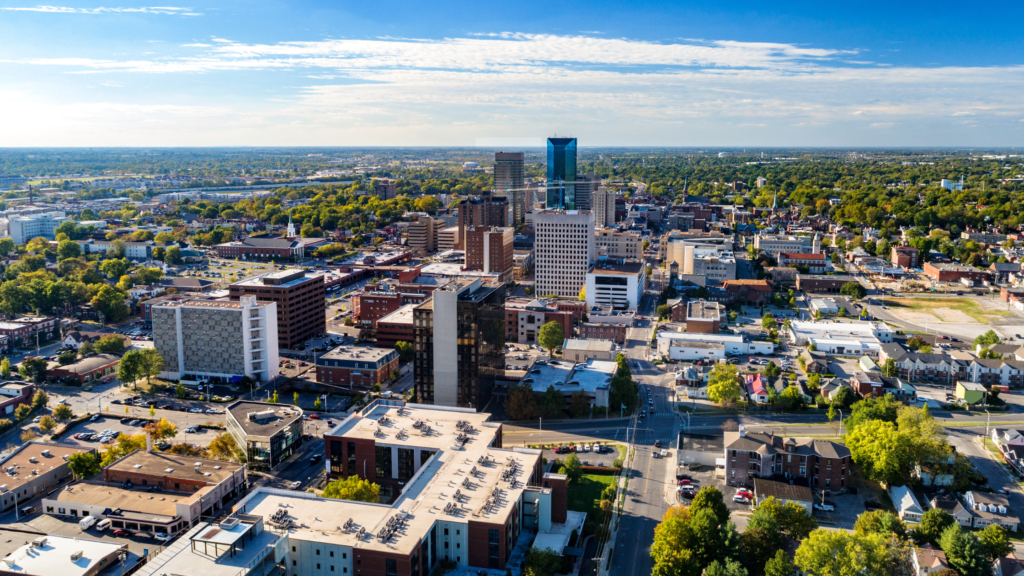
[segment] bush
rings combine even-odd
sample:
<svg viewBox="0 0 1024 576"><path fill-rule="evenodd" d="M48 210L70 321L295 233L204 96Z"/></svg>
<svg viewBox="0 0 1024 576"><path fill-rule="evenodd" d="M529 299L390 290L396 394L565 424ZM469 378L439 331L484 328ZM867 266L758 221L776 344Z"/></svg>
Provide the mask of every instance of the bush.
<svg viewBox="0 0 1024 576"><path fill-rule="evenodd" d="M613 461L613 465L611 465L615 468L621 469L623 465L624 461L623 457L620 456Z"/></svg>

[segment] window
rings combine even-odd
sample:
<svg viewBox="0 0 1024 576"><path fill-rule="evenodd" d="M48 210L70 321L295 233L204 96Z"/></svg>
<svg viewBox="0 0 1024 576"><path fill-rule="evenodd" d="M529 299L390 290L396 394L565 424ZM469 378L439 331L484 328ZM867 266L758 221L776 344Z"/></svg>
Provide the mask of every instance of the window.
<svg viewBox="0 0 1024 576"><path fill-rule="evenodd" d="M376 464L376 476L379 478L392 478L392 451L391 447L385 446L375 446Z"/></svg>
<svg viewBox="0 0 1024 576"><path fill-rule="evenodd" d="M330 551L329 555L331 556L329 557L334 557L334 551Z"/></svg>
<svg viewBox="0 0 1024 576"><path fill-rule="evenodd" d="M386 570L385 572L386 576L397 576L397 560L390 558L386 558Z"/></svg>
<svg viewBox="0 0 1024 576"><path fill-rule="evenodd" d="M348 475L356 475L356 444L353 442L347 442L348 468Z"/></svg>

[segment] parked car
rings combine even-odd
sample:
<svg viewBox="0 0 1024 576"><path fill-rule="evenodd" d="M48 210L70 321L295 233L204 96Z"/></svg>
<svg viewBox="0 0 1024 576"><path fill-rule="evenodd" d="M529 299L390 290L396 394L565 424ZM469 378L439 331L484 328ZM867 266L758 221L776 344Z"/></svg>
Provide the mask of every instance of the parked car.
<svg viewBox="0 0 1024 576"><path fill-rule="evenodd" d="M734 495L733 500L736 502L744 504L749 504L750 500L744 497L737 494L738 495Z"/></svg>
<svg viewBox="0 0 1024 576"><path fill-rule="evenodd" d="M834 505L827 503L814 503L813 506L815 510L824 511L834 511L835 509Z"/></svg>
<svg viewBox="0 0 1024 576"><path fill-rule="evenodd" d="M295 490L299 489L301 486L301 482L299 481L295 481L290 484L290 489Z"/></svg>
<svg viewBox="0 0 1024 576"><path fill-rule="evenodd" d="M656 448L660 448L661 446L661 442L660 440L656 440L655 442L655 446Z"/></svg>
<svg viewBox="0 0 1024 576"><path fill-rule="evenodd" d="M119 537L130 537L131 533L126 530L122 529L116 529L111 532L112 536Z"/></svg>

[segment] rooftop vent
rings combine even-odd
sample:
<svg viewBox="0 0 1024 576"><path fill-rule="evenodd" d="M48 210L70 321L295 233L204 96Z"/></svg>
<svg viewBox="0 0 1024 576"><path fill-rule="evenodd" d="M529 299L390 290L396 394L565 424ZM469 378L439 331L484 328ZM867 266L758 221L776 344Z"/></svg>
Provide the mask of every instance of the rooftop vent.
<svg viewBox="0 0 1024 576"><path fill-rule="evenodd" d="M44 457L48 458L52 456L50 450L43 450L41 453L43 457Z"/></svg>
<svg viewBox="0 0 1024 576"><path fill-rule="evenodd" d="M174 469L172 468L167 468L166 470L165 468L165 473L167 473L169 474L174 472Z"/></svg>
<svg viewBox="0 0 1024 576"><path fill-rule="evenodd" d="M84 551L79 550L73 553L72 553L70 558L72 562L75 562L82 558L83 554L84 556Z"/></svg>
<svg viewBox="0 0 1024 576"><path fill-rule="evenodd" d="M239 525L239 519L236 517L229 517L224 519L224 520L220 522L220 528L229 530Z"/></svg>

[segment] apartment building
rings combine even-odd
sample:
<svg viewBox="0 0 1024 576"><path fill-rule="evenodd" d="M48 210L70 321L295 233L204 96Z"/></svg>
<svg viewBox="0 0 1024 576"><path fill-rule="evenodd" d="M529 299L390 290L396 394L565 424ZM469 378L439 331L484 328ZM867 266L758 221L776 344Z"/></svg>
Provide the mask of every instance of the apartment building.
<svg viewBox="0 0 1024 576"><path fill-rule="evenodd" d="M610 259L638 259L643 258L643 237L635 232L620 232L604 229L595 231L595 246L599 257L604 256Z"/></svg>
<svg viewBox="0 0 1024 576"><path fill-rule="evenodd" d="M414 376L416 398L422 403L450 406L481 408L490 401L494 380L504 370L504 309L505 289L502 283L483 283L479 280L460 280L433 291L432 298L417 306L414 311Z"/></svg>
<svg viewBox="0 0 1024 576"><path fill-rule="evenodd" d="M460 248L464 245L466 234L466 229L473 226L483 226L508 227L509 202L507 198L493 196L485 193L483 196L464 199L457 205L457 212L460 243Z"/></svg>
<svg viewBox="0 0 1024 576"><path fill-rule="evenodd" d="M812 489L836 492L844 491L847 487L851 466L850 450L844 445L829 441L806 438L785 437L767 433L757 432L747 433L741 424L737 432L725 432L725 444L724 449L726 482L730 485L751 485L754 478L774 478L779 480L800 479L806 482Z"/></svg>
<svg viewBox="0 0 1024 576"><path fill-rule="evenodd" d="M595 215L595 225L599 228L604 228L613 227L616 221L615 212L615 192L604 186L600 186L592 193L591 208Z"/></svg>
<svg viewBox="0 0 1024 576"><path fill-rule="evenodd" d="M373 180L374 191L374 195L381 200L384 201L393 199L397 197L397 180L386 178L381 178Z"/></svg>
<svg viewBox="0 0 1024 576"><path fill-rule="evenodd" d="M126 258L133 260L145 260L153 258L154 249L161 248L165 250L171 246L177 246L176 243L148 241L117 241L123 246ZM79 244L83 254L104 254L111 249L115 241L88 239L75 241Z"/></svg>
<svg viewBox="0 0 1024 576"><path fill-rule="evenodd" d="M246 376L258 381L270 380L277 376L279 369L277 326L277 304L273 302L258 302L256 296L241 296L237 302L200 300L169 302L153 308L153 343L166 362L160 376L174 380L219 378L229 380L235 377Z"/></svg>
<svg viewBox="0 0 1024 576"><path fill-rule="evenodd" d="M567 338L571 337L574 331L574 318L571 312L561 311L541 300L523 301L510 301L505 302L505 341L510 343L529 344L536 344L540 329L545 324L549 322L557 322L562 326L563 334Z"/></svg>
<svg viewBox="0 0 1024 576"><path fill-rule="evenodd" d="M586 285L587 274L595 257L596 250L594 230L595 222L593 213L588 211L567 211L545 210L534 213L535 240L536 280L535 285L537 294L542 296L553 295L568 297L577 297L580 291Z"/></svg>
<svg viewBox="0 0 1024 576"><path fill-rule="evenodd" d="M890 260L893 265L902 268L917 268L919 260L919 250L911 246L893 246L891 249Z"/></svg>
<svg viewBox="0 0 1024 576"><path fill-rule="evenodd" d="M398 370L398 354L394 349L384 348L352 347L338 347L316 358L316 374L318 382L338 386L347 387L350 391L357 388L366 389L372 388L374 384L386 385L389 377Z"/></svg>
<svg viewBox="0 0 1024 576"><path fill-rule="evenodd" d="M72 220L64 212L56 211L33 214L21 215L13 215L0 221L0 233L6 228L6 235L19 245L24 244L36 237L43 237L51 240L55 240L55 230L64 222Z"/></svg>
<svg viewBox="0 0 1024 576"><path fill-rule="evenodd" d="M419 254L425 254L434 252L436 248L437 233L444 227L444 221L424 215L418 215L415 220L409 223L408 232L407 247Z"/></svg>
<svg viewBox="0 0 1024 576"><path fill-rule="evenodd" d="M813 239L809 236L758 235L754 237L754 245L756 249L767 253L776 258L783 252L792 253L800 253L811 252Z"/></svg>
<svg viewBox="0 0 1024 576"><path fill-rule="evenodd" d="M525 214L529 209L530 202L526 202L526 192L524 160L524 152L496 152L494 160L494 178L495 184L493 196L497 198L505 198L509 203L512 216L510 224L514 226L523 223L525 219Z"/></svg>
<svg viewBox="0 0 1024 576"><path fill-rule="evenodd" d="M465 229L465 263L464 270L471 271L480 271L500 274L500 282L508 282L512 280L514 267L514 249L513 245L514 233L513 228L502 228L487 226L472 226Z"/></svg>
<svg viewBox="0 0 1024 576"><path fill-rule="evenodd" d="M287 269L247 279L229 286L229 294L232 300L244 296L254 296L261 302L276 302L277 323L276 328L277 344L280 349L294 350L308 340L326 332L326 309L324 305L326 294L323 275L315 275L307 276L302 269Z"/></svg>

